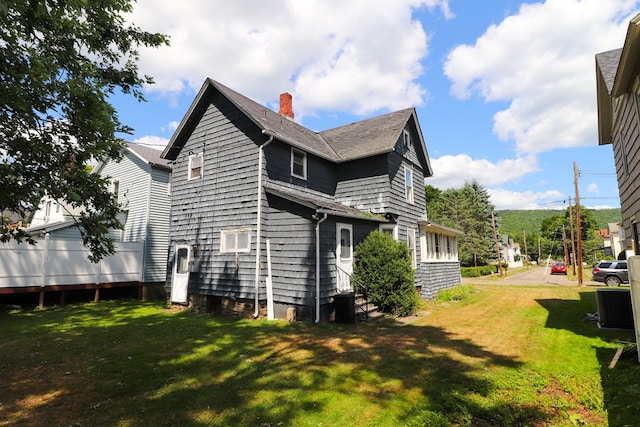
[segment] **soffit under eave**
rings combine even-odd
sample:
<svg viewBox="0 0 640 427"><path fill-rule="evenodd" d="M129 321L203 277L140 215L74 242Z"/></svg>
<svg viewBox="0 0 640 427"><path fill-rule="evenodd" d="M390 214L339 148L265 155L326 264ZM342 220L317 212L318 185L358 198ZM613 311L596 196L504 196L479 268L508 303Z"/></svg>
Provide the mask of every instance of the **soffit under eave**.
<svg viewBox="0 0 640 427"><path fill-rule="evenodd" d="M604 145L611 144L612 112L611 98L609 93L601 71L597 63L596 64L596 89L598 132L598 145Z"/></svg>
<svg viewBox="0 0 640 427"><path fill-rule="evenodd" d="M411 115L419 138L419 144L423 158L425 168L423 172L424 177L427 178L433 176L433 170L431 166L429 156L427 151L426 146L417 115L415 107Z"/></svg>
<svg viewBox="0 0 640 427"><path fill-rule="evenodd" d="M611 94L613 98L620 96L630 91L634 82L635 78L638 74L640 62L640 13L632 18L629 24L616 76Z"/></svg>
<svg viewBox="0 0 640 427"><path fill-rule="evenodd" d="M211 79L207 78L182 119L160 157L169 160L176 160L183 147L186 140L203 114L205 109L202 105L208 97L212 90L214 90Z"/></svg>

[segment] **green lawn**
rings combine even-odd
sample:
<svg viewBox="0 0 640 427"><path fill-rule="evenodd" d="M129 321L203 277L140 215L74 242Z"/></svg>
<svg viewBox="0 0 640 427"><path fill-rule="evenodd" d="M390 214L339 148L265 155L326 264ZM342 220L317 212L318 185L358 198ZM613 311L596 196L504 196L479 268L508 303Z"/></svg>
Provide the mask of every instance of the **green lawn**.
<svg viewBox="0 0 640 427"><path fill-rule="evenodd" d="M621 340L632 341L633 333L599 330L594 323L583 319L586 313L595 311L594 289L579 287L477 285L465 300L426 304L420 317L401 323L389 318L357 325L311 324L226 319L183 311L172 311L154 303L112 301L30 311L0 312L0 426L448 426L632 425L638 421L637 409L640 398L640 368L635 357L621 359L614 369L607 368Z"/></svg>

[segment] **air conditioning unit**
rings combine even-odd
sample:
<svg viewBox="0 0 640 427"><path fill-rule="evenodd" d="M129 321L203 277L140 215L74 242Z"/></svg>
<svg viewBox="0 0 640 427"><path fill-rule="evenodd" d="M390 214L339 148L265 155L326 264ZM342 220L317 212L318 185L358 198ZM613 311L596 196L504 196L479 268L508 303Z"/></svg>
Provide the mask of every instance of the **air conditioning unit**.
<svg viewBox="0 0 640 427"><path fill-rule="evenodd" d="M634 329L634 323L630 289L626 288L618 288L614 289L606 288L596 289L596 302L599 320L598 325L603 328Z"/></svg>

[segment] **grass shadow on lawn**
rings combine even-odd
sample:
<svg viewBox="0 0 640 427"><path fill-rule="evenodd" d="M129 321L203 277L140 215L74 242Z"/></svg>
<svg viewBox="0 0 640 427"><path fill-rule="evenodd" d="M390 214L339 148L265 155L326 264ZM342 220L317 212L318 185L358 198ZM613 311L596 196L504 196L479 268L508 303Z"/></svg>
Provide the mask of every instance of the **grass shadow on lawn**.
<svg viewBox="0 0 640 427"><path fill-rule="evenodd" d="M358 325L308 324L224 319L184 312L170 312L150 303L101 302L18 314L0 314L3 343L0 353L0 376L8 386L0 388L0 425L44 425L145 426L174 425L203 426L252 425L425 425L446 425L451 421L464 425L527 425L532 420L552 420L554 415L533 402L525 406L507 399L497 403L481 399L498 388L485 374L487 370L517 368L521 362L486 350L468 340L456 338L437 326L393 326L385 321Z"/></svg>
<svg viewBox="0 0 640 427"><path fill-rule="evenodd" d="M640 399L640 368L636 352L631 351L631 356L624 356L613 369L608 368L616 352L616 348L605 344L593 347L598 365L594 367L600 371L601 386L604 399L603 405L607 412L609 426L622 426L631 425L629 421L637 419L637 406ZM586 314L597 312L595 292L580 292L580 300L547 299L536 301L548 310L547 328L569 331L577 336L576 341L581 336L591 338L599 338L609 343L620 341L620 347L624 346L624 342L635 342L634 330L608 329L599 329L595 320L589 319ZM575 352L570 356L575 358L575 364L581 364L590 359L588 354L584 354L576 350L580 345L571 346L575 342L568 338L565 343L566 347L560 350L566 353Z"/></svg>

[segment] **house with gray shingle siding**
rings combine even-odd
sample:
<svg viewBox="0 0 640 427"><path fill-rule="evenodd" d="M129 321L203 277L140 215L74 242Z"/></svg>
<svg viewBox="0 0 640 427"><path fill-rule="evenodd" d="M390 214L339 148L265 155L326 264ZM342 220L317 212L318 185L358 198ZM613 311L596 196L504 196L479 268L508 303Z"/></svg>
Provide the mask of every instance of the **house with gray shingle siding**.
<svg viewBox="0 0 640 427"><path fill-rule="evenodd" d="M622 223L620 228L621 248L629 255L640 255L640 192L636 190L640 180L640 61L640 13L630 20L623 48L595 54L598 119L598 145L612 145L615 163L621 208Z"/></svg>
<svg viewBox="0 0 640 427"><path fill-rule="evenodd" d="M416 287L424 298L433 297L438 290L460 284L460 268L457 258L457 231L429 223L425 209L424 178L433 174L415 109L409 108L321 132L312 131L293 121L290 94L281 94L281 112L277 113L214 80L207 79L162 154L173 166L169 257L166 289L173 303L197 305L209 310L284 318L294 310L297 320L330 320L334 313L334 297L352 290L351 277L355 248L373 229L387 232L409 245L416 271ZM430 243L435 235L443 244Z"/></svg>

